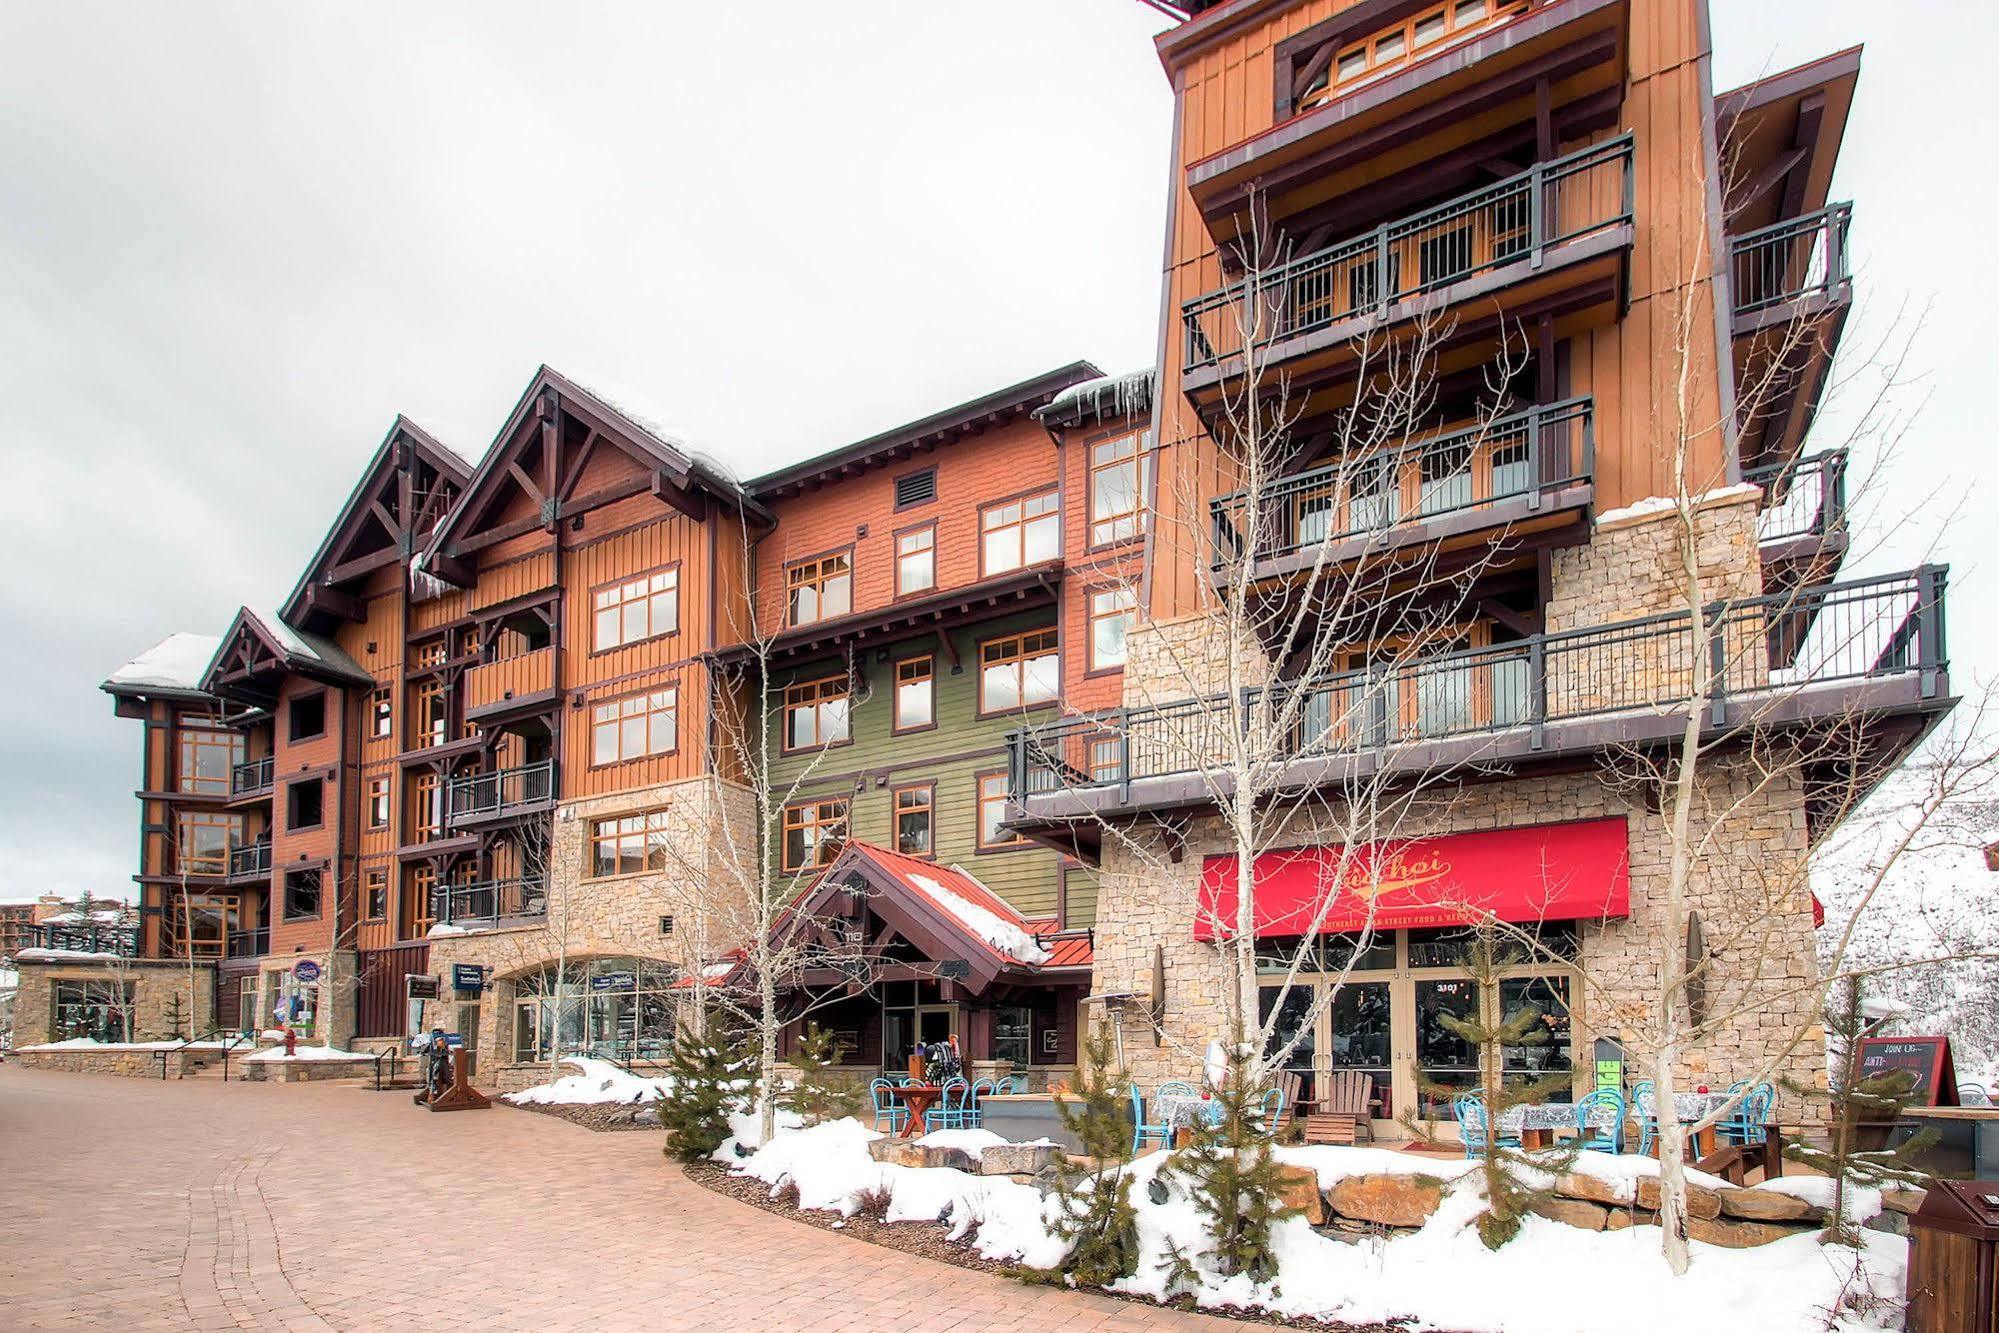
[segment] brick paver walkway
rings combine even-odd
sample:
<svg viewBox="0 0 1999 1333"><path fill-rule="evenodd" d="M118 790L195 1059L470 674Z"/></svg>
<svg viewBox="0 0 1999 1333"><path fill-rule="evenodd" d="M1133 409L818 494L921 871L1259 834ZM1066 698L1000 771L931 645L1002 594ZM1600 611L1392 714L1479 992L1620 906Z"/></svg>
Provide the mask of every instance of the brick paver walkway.
<svg viewBox="0 0 1999 1333"><path fill-rule="evenodd" d="M693 1185L661 1159L657 1134L595 1134L553 1118L505 1109L435 1116L412 1107L406 1095L328 1086L149 1081L28 1071L0 1068L0 1327L236 1328L341 1329L416 1324L429 1328L851 1329L879 1333L958 1330L1226 1328L1225 1321L1003 1280L881 1248L758 1211Z"/></svg>

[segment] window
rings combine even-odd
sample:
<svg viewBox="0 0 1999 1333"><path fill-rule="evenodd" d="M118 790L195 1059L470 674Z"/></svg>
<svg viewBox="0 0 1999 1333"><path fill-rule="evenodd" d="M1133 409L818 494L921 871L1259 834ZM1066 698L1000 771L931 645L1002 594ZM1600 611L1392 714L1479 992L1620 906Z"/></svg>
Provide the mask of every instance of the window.
<svg viewBox="0 0 1999 1333"><path fill-rule="evenodd" d="M390 822L391 803L389 778L383 777L368 780L366 796L367 829L378 830L387 828Z"/></svg>
<svg viewBox="0 0 1999 1333"><path fill-rule="evenodd" d="M1056 698L1059 679L1056 630L1046 629L1026 632L984 642L980 646L980 713L987 714L1050 703Z"/></svg>
<svg viewBox="0 0 1999 1333"><path fill-rule="evenodd" d="M1145 532L1145 498L1148 490L1151 458L1142 434L1092 444L1090 451L1089 497L1090 507L1090 546L1100 547L1135 538Z"/></svg>
<svg viewBox="0 0 1999 1333"><path fill-rule="evenodd" d="M1057 558L1060 552L1060 524L1058 492L1051 489L1035 495L985 508L981 512L981 565L983 574L991 575Z"/></svg>
<svg viewBox="0 0 1999 1333"><path fill-rule="evenodd" d="M449 658L449 646L443 638L438 638L412 648L413 666L417 669L428 669L443 666Z"/></svg>
<svg viewBox="0 0 1999 1333"><path fill-rule="evenodd" d="M321 872L317 869L288 871L284 877L283 916L286 921L291 921L317 918L321 911Z"/></svg>
<svg viewBox="0 0 1999 1333"><path fill-rule="evenodd" d="M918 730L934 725L934 658L927 655L898 661L895 666L895 687L893 731L900 732Z"/></svg>
<svg viewBox="0 0 1999 1333"><path fill-rule="evenodd" d="M52 1004L53 1028L50 1036L56 1040L68 1040L80 1037L115 1043L131 1040L130 1020L134 1006L135 983L100 981L58 981L53 985Z"/></svg>
<svg viewBox="0 0 1999 1333"><path fill-rule="evenodd" d="M819 869L836 859L847 837L848 805L847 800L836 799L807 802L785 807L783 814L783 869L788 872Z"/></svg>
<svg viewBox="0 0 1999 1333"><path fill-rule="evenodd" d="M180 814L179 823L178 865L181 874L220 875L227 873L230 848L242 840L242 824L239 817L206 812Z"/></svg>
<svg viewBox="0 0 1999 1333"><path fill-rule="evenodd" d="M230 935L237 933L240 923L240 902L234 895L196 895L181 897L175 905L175 917L171 951L176 957L217 958L226 956Z"/></svg>
<svg viewBox="0 0 1999 1333"><path fill-rule="evenodd" d="M600 766L656 755L671 754L677 749L677 688L667 688L599 704L592 710L592 765Z"/></svg>
<svg viewBox="0 0 1999 1333"><path fill-rule="evenodd" d="M1004 827L1008 786L1006 774L1002 771L981 775L977 779L978 835L978 847L983 850L997 849L1025 845L1027 840Z"/></svg>
<svg viewBox="0 0 1999 1333"><path fill-rule="evenodd" d="M1136 592L1130 585L1091 591L1088 614L1090 633L1090 670L1099 670L1123 667L1127 659L1127 636L1135 618Z"/></svg>
<svg viewBox="0 0 1999 1333"><path fill-rule="evenodd" d="M179 788L182 792L226 795L230 792L233 766L244 759L244 740L239 734L211 728L213 719L195 718L185 723L179 735L180 780Z"/></svg>
<svg viewBox="0 0 1999 1333"><path fill-rule="evenodd" d="M434 868L427 864L420 864L411 867L406 879L404 896L401 910L404 918L399 934L399 938L410 939L424 937L436 920L437 879Z"/></svg>
<svg viewBox="0 0 1999 1333"><path fill-rule="evenodd" d="M935 571L935 525L931 524L898 534L896 538L896 595L900 597L930 590L936 586Z"/></svg>
<svg viewBox="0 0 1999 1333"><path fill-rule="evenodd" d="M1358 79L1383 72L1414 56L1429 55L1446 37L1460 39L1499 20L1511 17L1525 8L1523 0L1500 4L1490 0L1456 0L1417 13L1340 50L1333 64L1331 80L1322 77L1299 102L1300 111L1324 102Z"/></svg>
<svg viewBox="0 0 1999 1333"><path fill-rule="evenodd" d="M933 823L934 787L931 783L918 786L898 788L893 792L896 850L901 854L918 857L930 857L933 853Z"/></svg>
<svg viewBox="0 0 1999 1333"><path fill-rule="evenodd" d="M593 821L590 826L590 874L593 879L667 869L667 811L658 810Z"/></svg>
<svg viewBox="0 0 1999 1333"><path fill-rule="evenodd" d="M318 777L288 784L286 791L286 830L295 830L319 827L323 822L323 780Z"/></svg>
<svg viewBox="0 0 1999 1333"><path fill-rule="evenodd" d="M289 740L296 742L324 735L326 730L325 692L321 691L312 694L293 698L288 704L289 728Z"/></svg>
<svg viewBox="0 0 1999 1333"><path fill-rule="evenodd" d="M994 1011L992 1055L995 1060L1011 1061L1016 1070L1026 1069L1031 1062L1032 1009L1024 1006L997 1006Z"/></svg>
<svg viewBox="0 0 1999 1333"><path fill-rule="evenodd" d="M372 691L370 698L370 736L374 738L387 738L393 736L393 693L388 687L378 687Z"/></svg>
<svg viewBox="0 0 1999 1333"><path fill-rule="evenodd" d="M1123 740L1119 738L1092 740L1089 747L1088 760L1091 783L1100 783L1121 780L1123 771Z"/></svg>
<svg viewBox="0 0 1999 1333"><path fill-rule="evenodd" d="M936 473L934 467L920 471L905 474L895 479L895 509L901 509L915 506L934 500L936 493Z"/></svg>
<svg viewBox="0 0 1999 1333"><path fill-rule="evenodd" d="M410 779L412 814L410 841L414 843L437 840L443 836L443 787L436 773L418 773Z"/></svg>
<svg viewBox="0 0 1999 1333"><path fill-rule="evenodd" d="M787 571L788 608L789 624L805 625L847 614L851 608L852 573L849 556L844 552L791 566Z"/></svg>
<svg viewBox="0 0 1999 1333"><path fill-rule="evenodd" d="M786 750L794 750L844 743L850 739L850 693L848 679L842 675L788 686L785 693L784 742Z"/></svg>
<svg viewBox="0 0 1999 1333"><path fill-rule="evenodd" d="M423 748L443 744L446 739L447 717L447 703L442 683L435 679L425 679L412 687L411 716L413 729L411 740L411 748Z"/></svg>
<svg viewBox="0 0 1999 1333"><path fill-rule="evenodd" d="M367 871L364 880L364 914L367 920L376 921L386 919L388 901L387 872L383 868Z"/></svg>
<svg viewBox="0 0 1999 1333"><path fill-rule="evenodd" d="M672 986L677 973L671 966L648 959L615 956L551 967L523 976L511 984L514 1005L513 1058L524 1062L548 1060L559 1056L586 1055L625 1062L666 1060L672 1054L676 1008Z"/></svg>
<svg viewBox="0 0 1999 1333"><path fill-rule="evenodd" d="M599 652L671 634L678 630L678 565L597 590L593 594L593 651Z"/></svg>

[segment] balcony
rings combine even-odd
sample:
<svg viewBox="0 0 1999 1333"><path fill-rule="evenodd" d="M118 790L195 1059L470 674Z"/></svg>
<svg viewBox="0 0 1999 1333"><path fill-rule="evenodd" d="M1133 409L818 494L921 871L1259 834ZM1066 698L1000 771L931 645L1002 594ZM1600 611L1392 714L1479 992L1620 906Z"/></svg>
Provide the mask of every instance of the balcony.
<svg viewBox="0 0 1999 1333"><path fill-rule="evenodd" d="M505 820L546 812L554 806L557 791L558 767L553 758L498 771L469 774L450 781L446 823L453 834Z"/></svg>
<svg viewBox="0 0 1999 1333"><path fill-rule="evenodd" d="M227 958L254 958L266 955L269 951L270 932L267 926L253 929L229 931L226 936L224 953Z"/></svg>
<svg viewBox="0 0 1999 1333"><path fill-rule="evenodd" d="M547 908L545 882L537 877L522 877L463 885L440 886L431 893L434 923L467 929L489 927L509 921L545 917Z"/></svg>
<svg viewBox="0 0 1999 1333"><path fill-rule="evenodd" d="M1218 496L1209 503L1217 569L1242 556L1247 541L1257 546L1249 575L1253 581L1285 578L1340 566L1357 559L1435 545L1468 545L1499 533L1522 536L1580 519L1593 499L1594 413L1592 400L1585 398L1535 407L1471 427L1410 442L1399 448L1302 472L1269 486L1259 521L1252 524L1247 493Z"/></svg>
<svg viewBox="0 0 1999 1333"><path fill-rule="evenodd" d="M1945 568L1929 565L1913 572L1710 606L1706 640L1698 642L1684 613L1532 636L1526 640L1246 691L1240 699L1212 695L1095 716L1071 716L1009 736L1009 823L1025 833L1043 833L1109 815L1209 805L1228 780L1218 757L1245 728L1289 737L1276 747L1253 741L1251 750L1279 770L1284 786L1302 789L1393 772L1417 773L1505 764L1507 771L1616 746L1668 744L1685 730L1681 707L1692 694L1696 662L1705 654L1717 682L1704 718L1710 740L1753 727L1791 727L1852 717L1896 746L1905 746L1950 705L1944 627Z"/></svg>
<svg viewBox="0 0 1999 1333"><path fill-rule="evenodd" d="M106 954L129 958L139 956L140 933L136 926L118 926L103 924L44 923L29 926L31 947L77 953Z"/></svg>
<svg viewBox="0 0 1999 1333"><path fill-rule="evenodd" d="M1847 262L1852 203L1839 203L1820 210L1731 238L1732 320L1736 335L1751 334L1773 323L1808 316L1851 301L1851 281Z"/></svg>
<svg viewBox="0 0 1999 1333"><path fill-rule="evenodd" d="M1511 288L1510 314L1532 309L1567 315L1591 309L1614 315L1621 285L1617 280L1633 234L1633 139L1628 135L1552 160L1491 185L1255 275L1255 291L1247 279L1194 299L1183 307L1185 390L1197 399L1211 394L1225 376L1240 374L1246 345L1265 369L1287 362L1299 373L1335 366L1352 354L1351 341L1378 323L1403 319Z"/></svg>
<svg viewBox="0 0 1999 1333"><path fill-rule="evenodd" d="M267 840L233 846L229 852L226 876L231 883L269 881L272 867L271 845Z"/></svg>
<svg viewBox="0 0 1999 1333"><path fill-rule="evenodd" d="M1750 466L1779 465L1798 457L1826 387L1852 299L1848 254L1852 205L1843 203L1734 237L1731 242L1733 361L1738 400L1739 449L1743 461Z"/></svg>
<svg viewBox="0 0 1999 1333"><path fill-rule="evenodd" d="M232 799L247 799L270 796L274 786L274 757L267 756L262 758L235 764L232 768L230 792Z"/></svg>
<svg viewBox="0 0 1999 1333"><path fill-rule="evenodd" d="M554 669L554 651L552 647L542 647L509 658L470 667L464 674L465 716L468 722L490 724L501 719L555 704Z"/></svg>
<svg viewBox="0 0 1999 1333"><path fill-rule="evenodd" d="M1744 480L1764 488L1764 503L1757 520L1759 550L1764 567L1766 592L1825 582L1835 573L1848 548L1846 477L1849 455L1842 449L1810 455L1790 463L1745 470Z"/></svg>

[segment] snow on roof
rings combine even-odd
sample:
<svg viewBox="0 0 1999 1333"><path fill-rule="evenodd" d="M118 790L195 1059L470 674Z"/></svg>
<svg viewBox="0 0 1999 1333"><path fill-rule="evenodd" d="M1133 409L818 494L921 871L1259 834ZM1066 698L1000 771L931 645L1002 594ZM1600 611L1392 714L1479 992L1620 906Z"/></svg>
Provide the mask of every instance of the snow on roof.
<svg viewBox="0 0 1999 1333"><path fill-rule="evenodd" d="M606 377L592 376L581 377L558 370L562 377L652 436L654 440L674 450L691 455L696 452L686 433L668 424L665 416L649 409L642 396Z"/></svg>
<svg viewBox="0 0 1999 1333"><path fill-rule="evenodd" d="M1053 954L1017 918L1011 921L947 887L931 874L909 873L905 877L940 907L998 952L1021 963L1036 965L1049 961ZM952 866L953 873L971 878L960 868Z"/></svg>
<svg viewBox="0 0 1999 1333"><path fill-rule="evenodd" d="M246 605L242 610L289 656L319 665L339 674L359 679L373 679L368 673L334 642L322 636L297 630L274 613Z"/></svg>
<svg viewBox="0 0 1999 1333"><path fill-rule="evenodd" d="M486 447L464 443L478 438L478 433L458 423L428 418L419 419L403 413L406 419L466 466L468 472L476 471L486 452Z"/></svg>
<svg viewBox="0 0 1999 1333"><path fill-rule="evenodd" d="M1036 414L1045 417L1060 416L1080 410L1117 418L1150 410L1155 372L1150 367L1116 375L1106 375L1074 384L1058 393Z"/></svg>
<svg viewBox="0 0 1999 1333"><path fill-rule="evenodd" d="M200 693L207 668L220 646L220 636L187 632L172 634L113 672L102 685L112 691L141 692L151 689L174 690Z"/></svg>

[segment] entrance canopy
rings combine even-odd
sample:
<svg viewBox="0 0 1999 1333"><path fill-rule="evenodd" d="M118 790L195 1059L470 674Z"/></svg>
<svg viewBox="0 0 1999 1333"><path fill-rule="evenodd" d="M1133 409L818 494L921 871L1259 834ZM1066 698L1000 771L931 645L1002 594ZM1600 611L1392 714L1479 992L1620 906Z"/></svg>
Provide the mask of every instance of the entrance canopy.
<svg viewBox="0 0 1999 1333"><path fill-rule="evenodd" d="M1605 819L1352 845L1330 845L1264 853L1253 864L1255 934L1260 938L1378 929L1423 928L1470 924L1487 916L1518 923L1627 916L1629 912L1627 829L1624 818ZM1236 917L1237 857L1219 854L1205 860L1194 937L1207 941L1232 937Z"/></svg>

